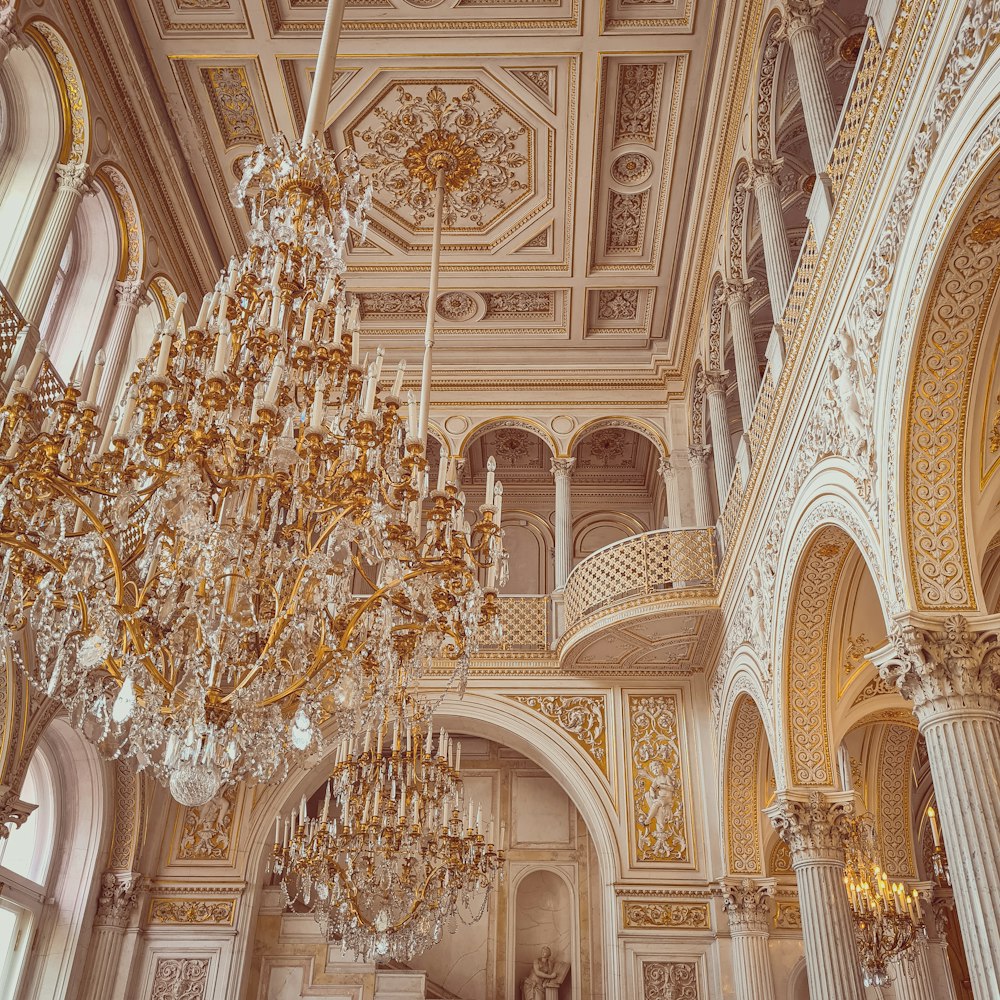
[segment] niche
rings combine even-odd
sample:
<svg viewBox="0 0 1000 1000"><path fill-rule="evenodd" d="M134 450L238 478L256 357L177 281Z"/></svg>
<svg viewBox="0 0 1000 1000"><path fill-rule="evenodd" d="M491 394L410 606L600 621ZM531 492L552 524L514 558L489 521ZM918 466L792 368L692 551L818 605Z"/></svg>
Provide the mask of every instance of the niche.
<svg viewBox="0 0 1000 1000"><path fill-rule="evenodd" d="M516 1000L522 1000L522 984L532 971L533 964L545 947L550 948L553 964L567 963L571 966L559 989L558 1000L571 1000L578 995L572 979L579 969L574 969L575 913L573 894L564 879L554 872L546 869L536 869L525 876L517 885L515 911L515 948L514 953L515 965L512 995ZM543 991L544 1000L555 1000Z"/></svg>

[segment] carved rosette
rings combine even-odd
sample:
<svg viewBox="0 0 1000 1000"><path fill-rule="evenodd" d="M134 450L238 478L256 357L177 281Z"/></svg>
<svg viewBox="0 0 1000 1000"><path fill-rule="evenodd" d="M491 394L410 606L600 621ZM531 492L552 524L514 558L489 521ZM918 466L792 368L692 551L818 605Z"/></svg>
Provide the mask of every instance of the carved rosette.
<svg viewBox="0 0 1000 1000"><path fill-rule="evenodd" d="M768 928L769 902L774 893L774 883L746 878L742 879L727 879L720 882L723 905L727 915L731 932L735 934L767 934Z"/></svg>
<svg viewBox="0 0 1000 1000"><path fill-rule="evenodd" d="M794 870L813 861L834 860L842 861L846 837L855 815L854 793L839 793L827 794L812 792L807 797L788 792L782 792L777 795L775 804L765 811L781 839L788 845Z"/></svg>
<svg viewBox="0 0 1000 1000"><path fill-rule="evenodd" d="M125 927L129 922L130 917L143 886L142 876L135 872L122 873L107 871L102 876L97 912L94 921L95 926L116 927Z"/></svg>
<svg viewBox="0 0 1000 1000"><path fill-rule="evenodd" d="M942 713L973 710L1000 713L1000 634L995 630L974 631L964 616L956 615L945 620L940 629L907 626L897 629L892 636L892 651L875 657L881 677L896 688L904 698L911 702L921 727Z"/></svg>

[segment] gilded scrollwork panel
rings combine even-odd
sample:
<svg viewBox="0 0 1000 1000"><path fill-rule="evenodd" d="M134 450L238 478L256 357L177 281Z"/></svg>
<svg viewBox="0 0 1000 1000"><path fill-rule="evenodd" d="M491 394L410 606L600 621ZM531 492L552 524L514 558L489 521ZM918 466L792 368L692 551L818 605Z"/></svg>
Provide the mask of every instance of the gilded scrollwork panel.
<svg viewBox="0 0 1000 1000"><path fill-rule="evenodd" d="M607 700L605 695L572 696L564 695L543 696L529 695L511 695L511 699L538 713L560 728L583 750L604 774L608 775L607 710Z"/></svg>

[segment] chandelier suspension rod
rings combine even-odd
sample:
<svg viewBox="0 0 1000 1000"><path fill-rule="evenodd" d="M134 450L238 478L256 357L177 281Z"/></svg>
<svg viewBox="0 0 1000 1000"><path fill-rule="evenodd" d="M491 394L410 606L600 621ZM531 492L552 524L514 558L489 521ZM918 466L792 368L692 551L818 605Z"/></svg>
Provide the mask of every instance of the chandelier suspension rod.
<svg viewBox="0 0 1000 1000"><path fill-rule="evenodd" d="M322 131L332 89L335 66L344 13L347 0L331 0L327 8L310 101L303 131L303 141L307 142Z"/></svg>
<svg viewBox="0 0 1000 1000"><path fill-rule="evenodd" d="M428 429L431 371L435 329L436 302L438 297L440 261L442 234L446 167L441 163L437 168L435 190L435 218L431 258L430 275L421 381L419 417L419 438L426 450Z"/></svg>

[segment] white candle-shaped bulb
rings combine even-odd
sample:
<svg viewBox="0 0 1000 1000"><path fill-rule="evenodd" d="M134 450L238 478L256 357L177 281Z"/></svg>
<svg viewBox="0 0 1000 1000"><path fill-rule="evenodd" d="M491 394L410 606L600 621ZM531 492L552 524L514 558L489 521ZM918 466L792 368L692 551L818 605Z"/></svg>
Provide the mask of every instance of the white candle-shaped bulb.
<svg viewBox="0 0 1000 1000"><path fill-rule="evenodd" d="M284 356L283 352L278 352L271 370L263 402L267 405L271 405L275 402L278 392L284 364Z"/></svg>
<svg viewBox="0 0 1000 1000"><path fill-rule="evenodd" d="M315 301L310 301L306 307L304 321L302 338L304 342L309 342L311 338L313 324L316 307Z"/></svg>
<svg viewBox="0 0 1000 1000"><path fill-rule="evenodd" d="M156 377L163 377L166 375L173 339L171 328L168 327L160 339L159 352L156 373Z"/></svg>
<svg viewBox="0 0 1000 1000"><path fill-rule="evenodd" d="M493 506L494 499L496 463L495 457L491 455L487 462L487 475L486 479L485 506Z"/></svg>
<svg viewBox="0 0 1000 1000"><path fill-rule="evenodd" d="M494 505L496 509L495 516L495 524L498 529L501 525L502 509L503 487L499 482L495 487L494 492Z"/></svg>
<svg viewBox="0 0 1000 1000"><path fill-rule="evenodd" d="M233 297L235 290L237 266L237 262L235 258L231 258L227 272L226 287L226 296Z"/></svg>
<svg viewBox="0 0 1000 1000"><path fill-rule="evenodd" d="M325 308L328 305L334 291L336 282L335 275L331 273L326 277L321 299L321 306Z"/></svg>
<svg viewBox="0 0 1000 1000"><path fill-rule="evenodd" d="M23 365L18 367L13 380L4 400L4 405L7 406L12 403L14 395L21 387L26 377L27 367Z"/></svg>
<svg viewBox="0 0 1000 1000"><path fill-rule="evenodd" d="M222 376L229 359L230 337L230 326L228 320L224 320L220 325L215 356L213 375Z"/></svg>
<svg viewBox="0 0 1000 1000"><path fill-rule="evenodd" d="M284 259L282 254L278 253L275 258L272 270L271 279L270 283L272 288L276 288L280 285L281 275L284 264Z"/></svg>
<svg viewBox="0 0 1000 1000"><path fill-rule="evenodd" d="M933 807L928 807L927 811L927 815L930 823L934 846L937 849L941 847L941 840L940 831L937 820L936 813Z"/></svg>
<svg viewBox="0 0 1000 1000"><path fill-rule="evenodd" d="M401 393L403 380L406 369L406 359L399 361L396 372L391 394L394 397L399 398Z"/></svg>
<svg viewBox="0 0 1000 1000"><path fill-rule="evenodd" d="M357 295L353 295L351 305L348 323L349 330L353 333L358 332L360 325L360 299Z"/></svg>
<svg viewBox="0 0 1000 1000"><path fill-rule="evenodd" d="M360 364L360 332L357 326L352 322L348 324L348 329L351 335L352 346L351 347L351 364L356 367ZM352 306L352 317L354 312L354 306Z"/></svg>
<svg viewBox="0 0 1000 1000"><path fill-rule="evenodd" d="M455 770L460 772L460 767L462 746L461 742L459 741L456 748Z"/></svg>
<svg viewBox="0 0 1000 1000"><path fill-rule="evenodd" d="M417 406L412 391L407 393L407 437L413 440L417 439Z"/></svg>
<svg viewBox="0 0 1000 1000"><path fill-rule="evenodd" d="M199 330L204 330L208 321L211 309L215 298L212 293L208 293L203 298L195 326Z"/></svg>
<svg viewBox="0 0 1000 1000"><path fill-rule="evenodd" d="M100 386L103 373L106 363L106 356L103 349L97 352L93 371L86 399L86 403L96 403L98 393Z"/></svg>
<svg viewBox="0 0 1000 1000"><path fill-rule="evenodd" d="M184 311L187 301L187 294L183 293L177 297L170 323L170 330L175 331L182 328Z"/></svg>
<svg viewBox="0 0 1000 1000"><path fill-rule="evenodd" d="M448 461L442 447L439 457L439 464L437 484L437 491L441 491L445 490Z"/></svg>
<svg viewBox="0 0 1000 1000"><path fill-rule="evenodd" d="M33 356L22 384L24 391L30 392L46 358L48 357L49 352L47 344L44 340L40 340L36 348Z"/></svg>
<svg viewBox="0 0 1000 1000"><path fill-rule="evenodd" d="M334 347L340 347L342 343L343 330L344 324L344 308L342 302L338 302L335 310L334 327Z"/></svg>

